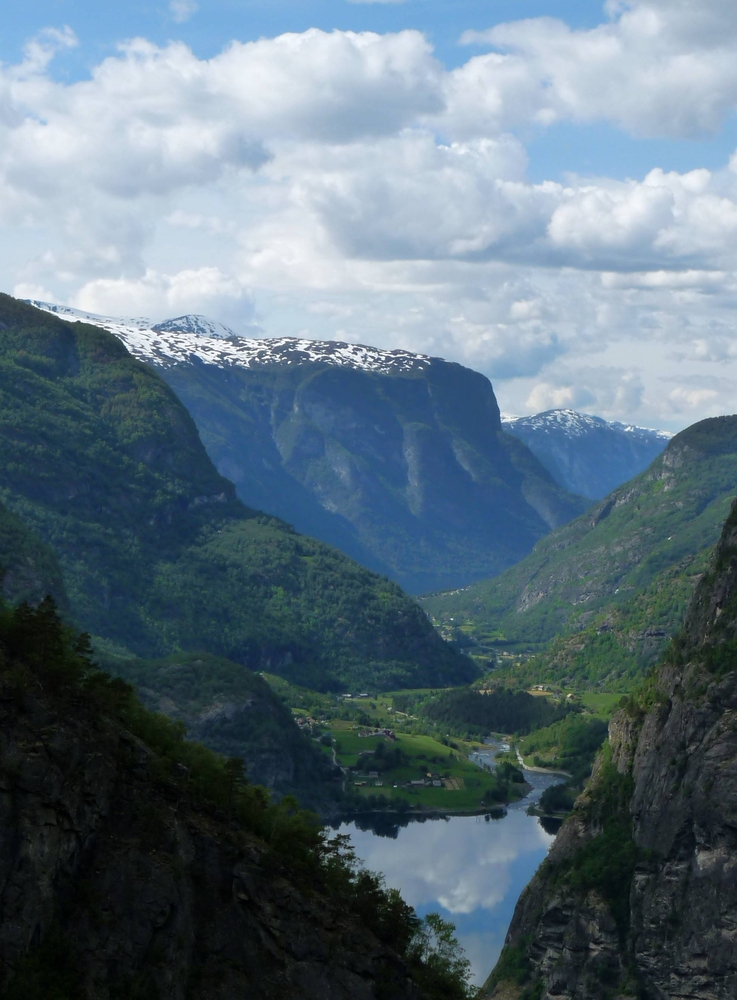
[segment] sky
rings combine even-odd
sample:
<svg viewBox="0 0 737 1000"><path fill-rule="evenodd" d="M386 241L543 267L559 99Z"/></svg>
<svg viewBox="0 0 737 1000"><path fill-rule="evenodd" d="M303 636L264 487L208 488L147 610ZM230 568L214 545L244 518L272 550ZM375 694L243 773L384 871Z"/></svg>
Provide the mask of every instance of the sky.
<svg viewBox="0 0 737 1000"><path fill-rule="evenodd" d="M3 11L0 44L0 290L109 315L165 318L198 311L249 335L336 339L443 356L489 375L503 411L519 414L566 406L613 419L677 430L698 420L737 409L737 4L732 0L368 0L139 0L109 6L88 0L13 0Z"/></svg>

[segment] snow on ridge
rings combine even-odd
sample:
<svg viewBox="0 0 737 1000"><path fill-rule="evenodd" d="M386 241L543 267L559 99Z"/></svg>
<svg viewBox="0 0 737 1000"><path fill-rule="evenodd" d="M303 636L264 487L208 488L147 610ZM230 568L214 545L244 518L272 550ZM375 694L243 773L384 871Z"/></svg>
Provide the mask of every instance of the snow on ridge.
<svg viewBox="0 0 737 1000"><path fill-rule="evenodd" d="M258 339L238 336L227 327L201 316L188 315L154 325L146 318L111 318L37 300L24 300L31 305L71 322L79 321L102 327L118 337L134 357L163 367L194 360L220 367L254 367L272 364L293 365L317 362L383 373L426 369L432 360L429 356L398 350L390 350L336 341L318 341L290 337Z"/></svg>
<svg viewBox="0 0 737 1000"><path fill-rule="evenodd" d="M518 417L502 415L502 423L508 427L521 426L537 430L552 430L557 427L563 429L572 437L582 436L594 428L608 428L631 436L657 438L669 440L674 436L671 432L618 422L608 422L603 418L569 409L553 409L533 415Z"/></svg>
<svg viewBox="0 0 737 1000"><path fill-rule="evenodd" d="M216 321L211 320L204 316L196 314L188 314L164 321L151 327L152 330L158 333L177 332L206 337L213 337L219 339L230 339L237 338L237 334L230 328Z"/></svg>

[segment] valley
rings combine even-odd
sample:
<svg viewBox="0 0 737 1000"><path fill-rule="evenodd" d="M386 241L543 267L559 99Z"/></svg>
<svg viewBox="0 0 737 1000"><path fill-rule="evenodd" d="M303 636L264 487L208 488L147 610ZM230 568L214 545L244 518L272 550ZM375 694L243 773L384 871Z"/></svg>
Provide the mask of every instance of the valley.
<svg viewBox="0 0 737 1000"><path fill-rule="evenodd" d="M657 659L682 622L694 588L704 572L735 497L737 478L737 417L720 417L701 422L675 436L660 457L645 471L607 497L579 519L544 538L527 558L495 579L450 593L427 596L421 602L443 633L479 659L496 662L495 679L512 679L523 684L559 684L580 689L628 690Z"/></svg>
<svg viewBox="0 0 737 1000"><path fill-rule="evenodd" d="M254 967L251 947L230 942L234 997L254 975L270 998L289 980L307 1000L316 989L351 996L471 1000L471 972L446 921L456 922L479 984L502 955L482 994L502 1000L554 995L561 974L578 1000L599 1000L593 982L648 983L657 934L614 886L653 883L642 898L658 914L661 864L677 866L678 823L710 828L703 851L723 842L729 821L711 807L712 764L690 756L691 736L731 760L725 705L732 674L732 509L737 483L737 417L703 420L673 437L553 410L505 432L491 384L483 376L436 358L336 343L249 340L196 316L151 325L31 306L3 295L0 299L0 549L4 603L0 608L0 834L7 845L31 843L43 810L69 812L79 859L62 829L34 878L51 887L43 898L28 891L28 917L3 917L24 928L20 946L0 921L0 946L13 1000L42 996L59 947L70 955L69 980L110 999L134 988L99 951L96 899L111 898L119 952L135 953L135 982L158 999L169 965L191 983L192 959L176 951L186 939L205 959L205 979L217 980L217 949L185 900L198 899L211 837L222 894L237 855L242 877L234 905L259 941L274 907L282 913L304 892L321 898L309 921L332 941L339 898L347 897L364 974L344 951L326 971L313 944L301 960L299 920L274 938L277 957ZM132 885L148 851L150 876L179 936L173 938L143 905L123 903L96 878L118 857ZM485 890L456 899L441 869L454 844L464 866L489 865L515 892ZM541 911L574 942L596 925L605 958L588 966L568 963ZM646 808L649 773L670 790L674 828L662 832ZM92 813L79 799L72 760L102 757ZM664 730L672 763L650 757L648 732ZM637 473L602 497L604 466ZM640 936L625 947L644 956L635 973L617 950L633 927ZM679 778L691 768L709 786L703 803ZM400 871L391 845L411 845L420 860ZM501 945L518 893L543 864L520 899L505 951ZM234 917L223 909L211 915L221 937ZM401 588L448 587L415 600ZM56 790L50 800L37 778L53 772ZM360 868L378 857L387 881ZM694 969L674 944L673 958L689 977ZM718 972L731 990L728 948ZM722 892L722 870L712 866L713 893ZM19 873L26 849L7 850ZM556 892L567 896L565 919L557 912ZM325 823L351 837L331 842ZM628 819L637 799L646 819ZM78 949L58 927L73 926ZM125 907L140 928L123 927ZM76 1000L74 984L59 999Z"/></svg>

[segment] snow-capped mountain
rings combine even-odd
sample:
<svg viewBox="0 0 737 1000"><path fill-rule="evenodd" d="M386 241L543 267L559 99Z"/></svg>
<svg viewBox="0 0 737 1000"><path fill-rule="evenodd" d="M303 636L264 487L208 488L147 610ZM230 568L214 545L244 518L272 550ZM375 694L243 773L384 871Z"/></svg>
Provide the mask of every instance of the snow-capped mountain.
<svg viewBox="0 0 737 1000"><path fill-rule="evenodd" d="M79 321L102 327L120 338L135 357L164 368L196 359L210 365L246 368L269 365L295 365L316 362L388 374L394 372L425 369L431 361L430 357L401 350L388 350L334 341L317 341L295 338L271 338L259 339L238 336L229 328L203 316L190 314L156 324L145 318L115 318L102 316L67 307L29 299L28 303L68 321Z"/></svg>
<svg viewBox="0 0 737 1000"><path fill-rule="evenodd" d="M594 499L599 499L646 468L665 448L672 435L668 432L616 422L608 422L602 418L568 409L556 409L529 416L502 415L502 423L505 430L524 442L548 470L557 482L572 492Z"/></svg>
<svg viewBox="0 0 737 1000"><path fill-rule="evenodd" d="M319 538L415 592L460 586L498 573L524 556L543 535L584 511L587 503L558 486L522 443L502 433L498 406L488 378L463 366L411 352L293 338L259 339L234 335L233 331L199 316L185 316L155 324L144 318L115 319L39 302L31 303L64 319L97 324L119 337L134 356L154 366L188 408L217 470L233 482L242 502L288 521L301 533Z"/></svg>

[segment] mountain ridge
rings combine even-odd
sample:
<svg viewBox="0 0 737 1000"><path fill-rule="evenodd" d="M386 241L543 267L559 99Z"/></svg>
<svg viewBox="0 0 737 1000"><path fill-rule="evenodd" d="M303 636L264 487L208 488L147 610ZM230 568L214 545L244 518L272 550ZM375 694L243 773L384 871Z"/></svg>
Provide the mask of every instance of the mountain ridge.
<svg viewBox="0 0 737 1000"><path fill-rule="evenodd" d="M737 888L734 872L737 734L734 716L737 703L737 505L724 526L710 566L696 589L684 627L654 672L611 721L608 744L600 756L590 782L537 874L519 899L499 963L482 992L495 1000L521 1000L522 995L544 999L599 1000L603 996L638 996L646 1000L683 996L698 1000L731 1000L737 991L737 946L734 933Z"/></svg>
<svg viewBox="0 0 737 1000"><path fill-rule="evenodd" d="M217 469L235 484L239 498L250 507L269 511L305 533L336 546L356 560L416 593L490 576L521 558L544 533L576 516L588 504L559 487L525 445L502 430L497 402L488 378L458 364L411 353L336 343L296 340L217 339L198 336L200 322L160 334L142 320L117 323L95 317L141 358L157 370L185 404ZM70 319L80 315L61 307L45 307Z"/></svg>
<svg viewBox="0 0 737 1000"><path fill-rule="evenodd" d="M284 523L245 507L208 458L189 413L153 368L133 359L119 339L96 326L67 322L4 295L0 299L0 428L6 445L0 456L0 496L7 507L56 552L64 572L70 613L79 626L131 656L158 657L185 650L204 650L256 669L268 669L310 687L399 686L422 678L441 685L474 675L473 664L436 638L422 610L394 584L363 569L334 549L298 535Z"/></svg>

